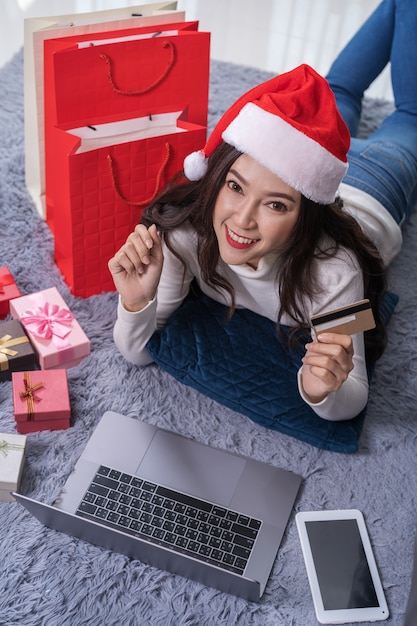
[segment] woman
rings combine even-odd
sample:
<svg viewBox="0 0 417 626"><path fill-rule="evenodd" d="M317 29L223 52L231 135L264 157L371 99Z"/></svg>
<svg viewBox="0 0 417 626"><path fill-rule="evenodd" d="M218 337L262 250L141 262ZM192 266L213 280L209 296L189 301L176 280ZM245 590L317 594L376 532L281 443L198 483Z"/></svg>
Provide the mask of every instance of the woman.
<svg viewBox="0 0 417 626"><path fill-rule="evenodd" d="M368 395L366 363L377 359L384 349L384 329L379 316L379 304L385 289L384 268L402 246L400 226L411 210L417 194L417 103L414 75L417 63L415 46L407 46L417 26L417 10L412 0L384 0L334 63L326 81L306 65L276 77L243 95L221 118L203 150L187 157L184 166L186 182L180 177L145 211L142 221L108 264L120 297L114 336L122 355L140 366L152 362L145 345L157 327L163 325L187 296L193 279L207 296L230 307L230 316L236 307L243 307L293 329L309 327L310 316L369 297L376 320L376 329L364 338L362 332L352 336L327 332L307 343L298 375L298 392L318 416L331 421L353 418L365 407ZM391 59L396 110L367 141L350 139L357 127L363 92Z"/></svg>

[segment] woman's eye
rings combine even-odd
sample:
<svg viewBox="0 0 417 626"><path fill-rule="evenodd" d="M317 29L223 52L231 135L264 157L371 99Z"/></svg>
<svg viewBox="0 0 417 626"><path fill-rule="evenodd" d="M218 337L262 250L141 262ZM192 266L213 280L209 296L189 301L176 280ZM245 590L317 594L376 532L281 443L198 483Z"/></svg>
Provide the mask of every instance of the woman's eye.
<svg viewBox="0 0 417 626"><path fill-rule="evenodd" d="M227 180L227 186L233 191L240 193L242 190L241 186L238 183L233 180L229 180L228 182Z"/></svg>
<svg viewBox="0 0 417 626"><path fill-rule="evenodd" d="M283 202L276 201L269 203L269 205L274 211L280 212L284 212L288 210L288 207Z"/></svg>

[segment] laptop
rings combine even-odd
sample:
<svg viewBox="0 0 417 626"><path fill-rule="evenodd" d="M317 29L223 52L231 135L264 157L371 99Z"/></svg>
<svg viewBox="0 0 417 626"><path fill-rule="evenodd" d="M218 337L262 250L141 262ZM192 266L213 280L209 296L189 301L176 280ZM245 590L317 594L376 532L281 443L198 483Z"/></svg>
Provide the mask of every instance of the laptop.
<svg viewBox="0 0 417 626"><path fill-rule="evenodd" d="M301 483L301 477L291 472L251 459L212 447L130 417L108 411L102 417L68 479L60 495L53 505L48 505L17 493L13 494L17 501L46 526L154 566L251 601L259 601L264 591Z"/></svg>

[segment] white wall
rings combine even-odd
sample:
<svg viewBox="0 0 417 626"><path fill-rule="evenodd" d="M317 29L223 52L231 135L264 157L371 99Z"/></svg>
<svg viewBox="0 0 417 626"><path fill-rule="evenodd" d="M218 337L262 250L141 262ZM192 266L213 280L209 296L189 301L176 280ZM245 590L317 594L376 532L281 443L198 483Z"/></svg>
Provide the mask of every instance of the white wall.
<svg viewBox="0 0 417 626"><path fill-rule="evenodd" d="M320 73L325 74L337 53L377 6L380 0L179 0L179 5L186 10L188 19L200 19L200 30L212 31L211 52L213 58L250 66L277 73L289 70L304 62L309 63ZM367 92L369 96L392 99L389 67Z"/></svg>

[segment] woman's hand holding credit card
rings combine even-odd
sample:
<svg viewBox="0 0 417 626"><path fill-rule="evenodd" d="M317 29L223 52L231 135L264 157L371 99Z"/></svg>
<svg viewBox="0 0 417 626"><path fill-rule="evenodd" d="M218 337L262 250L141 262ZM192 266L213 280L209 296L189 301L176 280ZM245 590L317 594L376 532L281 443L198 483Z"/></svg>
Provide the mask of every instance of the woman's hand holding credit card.
<svg viewBox="0 0 417 626"><path fill-rule="evenodd" d="M311 323L315 339L306 345L306 352L303 359L302 378L302 385L304 392L313 403L319 403L329 394L338 390L345 381L353 367L353 348L352 335L375 327L375 322L369 300L362 300L336 309L312 316Z"/></svg>

